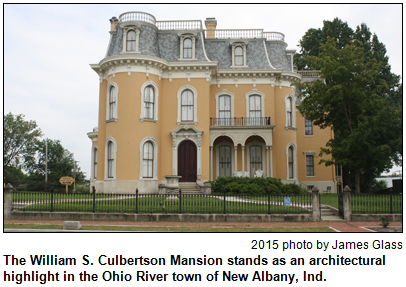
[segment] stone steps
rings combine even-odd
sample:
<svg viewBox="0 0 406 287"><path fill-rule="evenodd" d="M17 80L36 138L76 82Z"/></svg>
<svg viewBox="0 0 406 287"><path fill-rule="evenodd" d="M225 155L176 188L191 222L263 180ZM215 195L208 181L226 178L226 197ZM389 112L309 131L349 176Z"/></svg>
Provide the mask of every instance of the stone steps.
<svg viewBox="0 0 406 287"><path fill-rule="evenodd" d="M187 182L185 183L179 183L179 187L182 191L182 194L202 194L202 193L199 187L196 183L190 182L192 183ZM176 191L177 192L179 192L178 188Z"/></svg>

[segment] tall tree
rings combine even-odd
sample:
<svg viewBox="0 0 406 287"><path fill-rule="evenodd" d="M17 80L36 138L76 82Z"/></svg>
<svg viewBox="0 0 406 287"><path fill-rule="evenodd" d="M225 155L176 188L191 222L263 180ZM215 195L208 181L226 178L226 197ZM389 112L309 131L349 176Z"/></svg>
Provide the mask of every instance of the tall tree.
<svg viewBox="0 0 406 287"><path fill-rule="evenodd" d="M48 161L47 167L48 173L48 183L52 186L59 186L59 179L63 176L73 176L74 163L73 154L63 147L59 140L44 139L40 141L36 141L36 153L27 159L27 163L29 163L28 169L31 179L39 179L44 183L45 175L45 164L46 142L48 153L47 157ZM79 184L83 183L85 177L79 166L76 166L76 171L75 175L76 183ZM34 173L37 176L33 176Z"/></svg>
<svg viewBox="0 0 406 287"><path fill-rule="evenodd" d="M363 45L357 41L342 48L337 48L337 39L328 37L326 44L320 44L320 55L305 58L311 65L320 67L322 80L306 83L301 83L297 85L306 96L299 107L299 111L322 128L331 127L334 131L335 137L328 142L326 148L321 148L321 154L332 154L332 160L322 160L326 165L339 164L353 168L355 172L356 192L360 192L360 177L362 172L371 172L372 168L378 171L389 168L392 164L391 159L398 160L401 138L401 117L399 117L399 110L394 107L387 98L379 95L387 93L388 87L387 83L376 83L382 64L373 59L366 60ZM384 119L385 123L379 122Z"/></svg>
<svg viewBox="0 0 406 287"><path fill-rule="evenodd" d="M3 167L13 166L19 169L24 162L25 157L30 155L34 153L35 146L35 142L42 134L35 121L25 121L24 118L25 116L21 114L17 115L13 115L11 112L4 116L4 130L3 134L4 138L3 143Z"/></svg>
<svg viewBox="0 0 406 287"><path fill-rule="evenodd" d="M332 21L326 20L323 21L323 27L316 29L312 28L308 30L299 42L300 52L294 55L294 61L297 66L299 70L303 70L307 69L314 70L318 70L321 68L314 63L311 63L305 59L305 56L318 56L320 52L320 44L323 43L323 44L327 42L327 37L331 37L337 39L336 44L336 48L343 48L353 40L354 34L353 29L349 27L347 23L337 18Z"/></svg>

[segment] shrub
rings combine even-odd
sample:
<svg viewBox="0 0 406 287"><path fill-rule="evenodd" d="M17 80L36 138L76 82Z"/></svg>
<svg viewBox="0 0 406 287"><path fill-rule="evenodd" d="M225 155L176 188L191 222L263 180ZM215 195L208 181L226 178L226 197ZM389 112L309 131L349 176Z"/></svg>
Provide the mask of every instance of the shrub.
<svg viewBox="0 0 406 287"><path fill-rule="evenodd" d="M76 187L74 191L72 192L76 193L85 194L90 194L90 187L85 185L76 185Z"/></svg>
<svg viewBox="0 0 406 287"><path fill-rule="evenodd" d="M309 194L309 192L298 185L294 184L283 184L280 179L272 178L259 178L237 177L219 177L214 181L208 181L211 185L213 193L218 193L222 194L224 189L226 190L226 193L235 193L258 194L266 194L269 189L272 194Z"/></svg>

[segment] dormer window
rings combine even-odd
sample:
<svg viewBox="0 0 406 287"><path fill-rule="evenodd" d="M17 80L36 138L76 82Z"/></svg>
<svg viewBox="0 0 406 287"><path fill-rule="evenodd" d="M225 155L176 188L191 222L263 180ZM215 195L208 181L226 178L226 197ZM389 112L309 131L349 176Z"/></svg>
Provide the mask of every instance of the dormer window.
<svg viewBox="0 0 406 287"><path fill-rule="evenodd" d="M244 65L244 61L243 48L241 46L237 46L234 51L234 60L235 66L242 66Z"/></svg>
<svg viewBox="0 0 406 287"><path fill-rule="evenodd" d="M131 30L127 32L127 52L131 51L135 51L136 38L136 34L134 30Z"/></svg>
<svg viewBox="0 0 406 287"><path fill-rule="evenodd" d="M231 43L232 47L232 66L230 67L238 68L245 67L249 67L247 66L246 53L246 48L247 44L244 42L234 42L236 43Z"/></svg>
<svg viewBox="0 0 406 287"><path fill-rule="evenodd" d="M192 34L182 34L184 35L180 35L180 60L196 60L195 53L195 49L196 35Z"/></svg>
<svg viewBox="0 0 406 287"><path fill-rule="evenodd" d="M186 59L191 59L192 57L192 40L189 38L185 38L183 42L183 57Z"/></svg>
<svg viewBox="0 0 406 287"><path fill-rule="evenodd" d="M139 53L139 40L140 28L137 27L133 25L131 26L123 27L123 46L122 53Z"/></svg>

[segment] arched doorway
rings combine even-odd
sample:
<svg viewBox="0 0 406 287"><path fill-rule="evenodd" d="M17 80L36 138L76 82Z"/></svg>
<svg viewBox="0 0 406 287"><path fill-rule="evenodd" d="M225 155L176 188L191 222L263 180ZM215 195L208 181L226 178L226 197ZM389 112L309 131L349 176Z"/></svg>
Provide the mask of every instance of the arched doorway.
<svg viewBox="0 0 406 287"><path fill-rule="evenodd" d="M187 140L182 142L179 146L178 151L178 175L183 177L178 181L183 182L196 182L197 176L197 146L191 141Z"/></svg>

